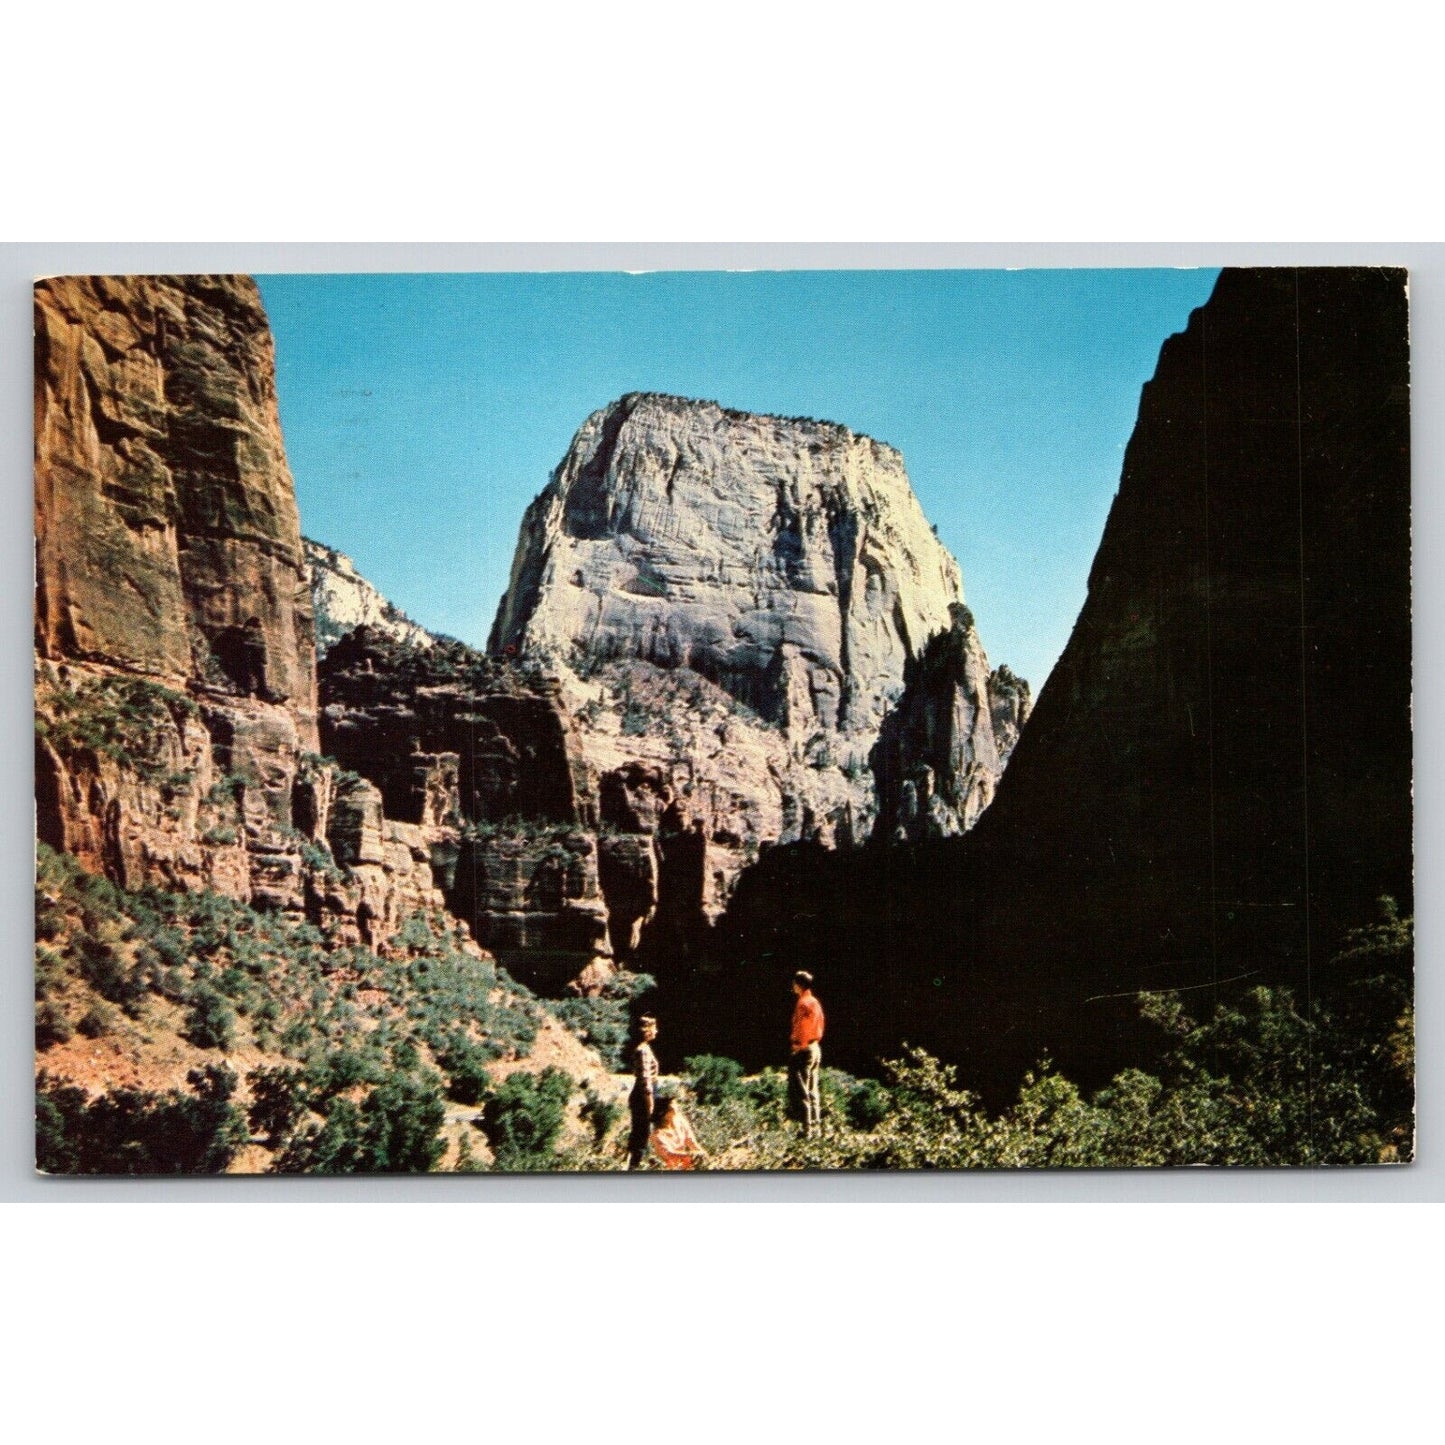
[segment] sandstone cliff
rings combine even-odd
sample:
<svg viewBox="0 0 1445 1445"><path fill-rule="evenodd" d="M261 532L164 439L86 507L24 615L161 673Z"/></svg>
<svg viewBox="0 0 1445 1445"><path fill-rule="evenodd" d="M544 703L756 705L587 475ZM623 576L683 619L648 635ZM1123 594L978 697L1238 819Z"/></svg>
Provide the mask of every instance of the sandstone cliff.
<svg viewBox="0 0 1445 1445"><path fill-rule="evenodd" d="M127 887L207 888L269 908L306 913L343 941L380 936L410 909L440 904L424 849L381 817L369 800L316 758L316 655L310 584L277 409L272 338L255 284L245 276L55 277L35 287L36 763L37 827L41 839ZM344 832L368 840L347 866L338 868L330 841Z"/></svg>
<svg viewBox="0 0 1445 1445"><path fill-rule="evenodd" d="M864 842L875 832L876 794L870 759L886 715L903 693L907 670L930 642L964 616L959 569L928 525L896 450L833 423L753 415L670 396L634 393L590 416L523 521L511 577L489 640L493 656L521 658L557 678L593 774L602 778L636 766L650 770L669 799L673 854L684 844L699 853L683 894L671 898L658 857L662 837L653 823L613 845L602 877L619 878L623 856L633 859L625 917L612 942L621 955L652 937L652 954L689 952L699 931L720 914L743 868L770 845L810 839L841 848ZM967 828L986 805L1008 752L993 741L994 717L1020 722L1006 686L995 699L970 617L959 643L982 665L967 749L950 751L939 767L963 767L968 778L940 778L940 787L959 800L950 819L926 809L920 830ZM898 823L892 796L884 836Z"/></svg>
<svg viewBox="0 0 1445 1445"><path fill-rule="evenodd" d="M303 537L302 544L310 580L318 656L323 656L332 645L361 625L387 636L424 648L431 644L432 634L411 619L379 592L375 586L358 572L351 558L330 547Z"/></svg>
<svg viewBox="0 0 1445 1445"><path fill-rule="evenodd" d="M146 674L173 685L198 677L215 691L282 704L292 714L302 744L314 742L314 646L309 585L300 545L297 509L277 414L272 341L258 292L248 277L62 277L40 282L35 288L36 422L37 649L43 658L80 660Z"/></svg>
<svg viewBox="0 0 1445 1445"><path fill-rule="evenodd" d="M906 1038L967 1065L970 1082L1009 1094L1022 1071L1046 1053L1085 1085L1147 1057L1137 1021L1138 991L1185 988L1200 1009L1234 989L1284 982L1304 993L1328 988L1343 931L1373 920L1376 895L1392 894L1406 913L1412 896L1411 811L1408 333L1403 272L1307 268L1224 272L1210 300L1162 349L1155 378L1147 385L1080 619L1021 736L993 803L966 837L833 856L814 849L775 849L746 878L725 922L706 991L665 1001L675 1017L697 1018L699 1036L679 1043L765 1057L778 1011L779 980L752 983L759 957L805 961L819 972L835 1059L862 1064Z"/></svg>

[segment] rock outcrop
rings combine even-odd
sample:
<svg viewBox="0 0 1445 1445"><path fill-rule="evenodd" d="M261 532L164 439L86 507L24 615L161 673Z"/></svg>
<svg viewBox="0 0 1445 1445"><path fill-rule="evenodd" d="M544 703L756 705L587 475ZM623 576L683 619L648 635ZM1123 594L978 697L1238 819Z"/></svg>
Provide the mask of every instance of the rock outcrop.
<svg viewBox="0 0 1445 1445"><path fill-rule="evenodd" d="M36 763L37 828L40 838L124 885L213 890L269 908L305 913L342 941L377 937L406 913L441 901L428 867L417 867L418 840L360 803L334 769L316 759L316 653L310 582L277 409L272 339L255 283L237 276L96 277L45 279L35 287ZM354 834L362 851L339 865L330 842ZM359 807L369 820L365 828L344 822Z"/></svg>
<svg viewBox="0 0 1445 1445"><path fill-rule="evenodd" d="M905 842L958 835L970 829L993 798L996 786L1030 711L1029 685L1003 669L991 673L967 608L954 604L950 629L931 638L922 654L907 663L903 696L885 719L872 758L878 792L878 816L874 836L884 841Z"/></svg>
<svg viewBox="0 0 1445 1445"><path fill-rule="evenodd" d="M302 537L302 544L310 580L318 658L336 642L362 625L400 642L423 648L430 646L434 637L382 595L374 585L358 572L351 558L327 545Z"/></svg>
<svg viewBox="0 0 1445 1445"><path fill-rule="evenodd" d="M705 992L666 1000L673 1017L695 1022L699 1036L675 1044L769 1057L782 981L757 978L759 957L816 967L829 1011L831 1057L864 1065L906 1039L967 1065L969 1083L1006 1099L1024 1069L1046 1054L1086 1086L1147 1055L1136 1003L1140 990L1187 989L1198 1007L1257 984L1290 984L1303 995L1327 987L1344 930L1371 922L1378 894L1412 906L1408 319L1403 272L1368 268L1224 271L1210 300L1163 347L1154 379L1147 385L1080 619L1020 738L993 803L966 837L833 856L816 849L775 849L746 878L725 921Z"/></svg>
<svg viewBox="0 0 1445 1445"><path fill-rule="evenodd" d="M387 815L418 831L450 908L529 982L554 991L595 962L608 959L606 909L598 878L596 786L556 684L449 640L433 639L424 647L364 625L340 640L324 656L320 670L322 748L349 771L373 783Z"/></svg>

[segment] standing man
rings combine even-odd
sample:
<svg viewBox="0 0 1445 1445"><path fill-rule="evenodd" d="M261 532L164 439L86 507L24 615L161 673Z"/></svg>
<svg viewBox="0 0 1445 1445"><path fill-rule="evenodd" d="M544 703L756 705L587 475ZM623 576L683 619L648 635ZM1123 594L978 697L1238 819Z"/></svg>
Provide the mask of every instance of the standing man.
<svg viewBox="0 0 1445 1445"><path fill-rule="evenodd" d="M821 1055L820 1043L824 1032L824 1014L821 1004L812 992L813 976L808 971L799 971L794 976L792 988L796 999L791 1028L791 1051L789 1073L789 1108L791 1117L803 1122L805 1138L817 1133L821 1120L820 1073Z"/></svg>
<svg viewBox="0 0 1445 1445"><path fill-rule="evenodd" d="M644 1014L639 1021L640 1040L631 1051L634 1081L629 1100L631 1121L628 1170L640 1169L649 1146L659 1069L658 1061L651 1046L658 1033L656 1017Z"/></svg>

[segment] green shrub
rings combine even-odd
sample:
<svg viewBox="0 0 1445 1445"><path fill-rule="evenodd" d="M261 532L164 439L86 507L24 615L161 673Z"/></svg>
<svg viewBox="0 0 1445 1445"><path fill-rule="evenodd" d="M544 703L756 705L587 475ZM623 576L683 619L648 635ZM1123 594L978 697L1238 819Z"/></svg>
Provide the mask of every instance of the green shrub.
<svg viewBox="0 0 1445 1445"><path fill-rule="evenodd" d="M584 1101L581 1108L581 1117L591 1127L596 1148L603 1145L622 1111L622 1107L618 1101L600 1096L590 1086L585 1089Z"/></svg>
<svg viewBox="0 0 1445 1445"><path fill-rule="evenodd" d="M43 946L37 946L35 957L35 997L37 1001L44 1000L60 985L65 973L65 965L63 957L54 950Z"/></svg>
<svg viewBox="0 0 1445 1445"><path fill-rule="evenodd" d="M251 1129L266 1136L268 1143L273 1149L280 1147L290 1135L307 1110L309 1097L301 1069L284 1066L258 1068L246 1076L252 1099L247 1116Z"/></svg>
<svg viewBox="0 0 1445 1445"><path fill-rule="evenodd" d="M607 981L600 995L586 998L570 998L553 1001L549 1005L552 1012L568 1029L599 1054L612 1071L619 1072L627 1067L625 1052L631 1033L631 1006L636 999L656 988L656 980L650 974L619 972Z"/></svg>
<svg viewBox="0 0 1445 1445"><path fill-rule="evenodd" d="M76 1026L79 1032L86 1037L94 1039L104 1036L113 1031L115 1020L115 1014L103 1004L95 1003L83 1014Z"/></svg>
<svg viewBox="0 0 1445 1445"><path fill-rule="evenodd" d="M438 1053L438 1060L447 1077L447 1094L457 1102L470 1105L479 1103L490 1088L491 1082L488 1065L496 1055L495 1047L476 1043L464 1035L457 1034L450 1038L445 1048Z"/></svg>
<svg viewBox="0 0 1445 1445"><path fill-rule="evenodd" d="M361 1109L366 1143L366 1168L382 1172L427 1172L433 1168L444 1150L439 1134L446 1115L438 1076L429 1072L418 1076L392 1073L368 1095Z"/></svg>
<svg viewBox="0 0 1445 1445"><path fill-rule="evenodd" d="M438 1077L432 1073L414 1076L393 1072L372 1090L360 1105L348 1097L334 1099L323 1124L297 1132L273 1165L273 1172L308 1172L325 1173L426 1172L433 1168L445 1148L438 1134L446 1116Z"/></svg>
<svg viewBox="0 0 1445 1445"><path fill-rule="evenodd" d="M565 1116L565 1108L575 1085L568 1075L554 1067L548 1067L540 1076L516 1071L485 1098L482 1114L482 1126L488 1137L498 1168L505 1170L525 1169L537 1160L551 1155Z"/></svg>
<svg viewBox="0 0 1445 1445"><path fill-rule="evenodd" d="M47 1001L37 1004L35 1011L35 1036L37 1049L44 1050L56 1044L68 1041L73 1035L73 1029L64 1010L53 1002Z"/></svg>
<svg viewBox="0 0 1445 1445"><path fill-rule="evenodd" d="M740 1062L722 1056L702 1055L685 1058L683 1069L699 1104L713 1104L742 1095L745 1091L742 1083L743 1067Z"/></svg>
<svg viewBox="0 0 1445 1445"><path fill-rule="evenodd" d="M876 1079L860 1079L847 1097L846 1112L851 1126L866 1132L875 1129L889 1113L892 1103L888 1090Z"/></svg>
<svg viewBox="0 0 1445 1445"><path fill-rule="evenodd" d="M319 1052L307 1066L305 1076L311 1097L320 1108L324 1108L327 1099L356 1086L379 1083L387 1075L383 1058L371 1052L348 1047L342 1047L330 1051Z"/></svg>
<svg viewBox="0 0 1445 1445"><path fill-rule="evenodd" d="M182 1036L197 1047L228 1050L233 1046L236 1020L235 1011L222 995L208 984L201 984L193 991L191 1006L186 1015Z"/></svg>
<svg viewBox="0 0 1445 1445"><path fill-rule="evenodd" d="M137 1016L148 992L148 983L144 969L127 965L112 943L100 937L83 934L72 941L82 978L105 999L120 1006L128 1015Z"/></svg>
<svg viewBox="0 0 1445 1445"><path fill-rule="evenodd" d="M173 1090L163 1094L131 1089L114 1090L88 1102L84 1091L42 1075L37 1082L37 1165L46 1173L148 1175L214 1173L224 1171L249 1137L239 1111L230 1102L237 1081L234 1073L223 1066L209 1066L187 1074L188 1093Z"/></svg>
<svg viewBox="0 0 1445 1445"><path fill-rule="evenodd" d="M781 1124L785 1118L787 1105L787 1077L781 1069L765 1069L755 1076L744 1081L744 1095L756 1112L761 1123L773 1125Z"/></svg>

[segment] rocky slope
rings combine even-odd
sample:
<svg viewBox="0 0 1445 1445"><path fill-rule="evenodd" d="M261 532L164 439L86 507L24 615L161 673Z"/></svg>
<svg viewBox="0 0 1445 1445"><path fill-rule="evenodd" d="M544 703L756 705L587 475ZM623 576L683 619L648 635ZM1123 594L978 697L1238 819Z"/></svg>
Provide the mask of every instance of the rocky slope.
<svg viewBox="0 0 1445 1445"><path fill-rule="evenodd" d="M721 1051L768 1056L786 1003L784 982L759 978L758 959L806 960L819 971L835 1058L861 1064L906 1038L968 1064L971 1079L1006 1090L1044 1053L1087 1083L1142 1057L1135 998L1141 989L1187 988L1197 1005L1258 983L1288 983L1303 994L1329 987L1343 931L1372 921L1376 895L1391 894L1408 913L1412 891L1411 803L1408 354L1404 273L1346 268L1227 271L1184 332L1167 340L1142 403L1082 613L989 808L967 836L873 854L775 849L743 883L701 992L667 1004Z"/></svg>
<svg viewBox="0 0 1445 1445"><path fill-rule="evenodd" d="M309 575L318 656L323 656L333 644L358 627L365 626L386 636L424 648L431 644L432 634L411 619L380 593L376 587L358 572L351 558L324 544L302 537L302 547Z"/></svg>
<svg viewBox="0 0 1445 1445"><path fill-rule="evenodd" d="M316 655L310 585L276 403L273 343L256 286L246 277L54 277L35 286L37 825L40 839L126 887L208 888L260 906L308 915L342 940L381 940L411 909L439 905L426 850L416 834L382 816L378 790L316 758Z"/></svg>

